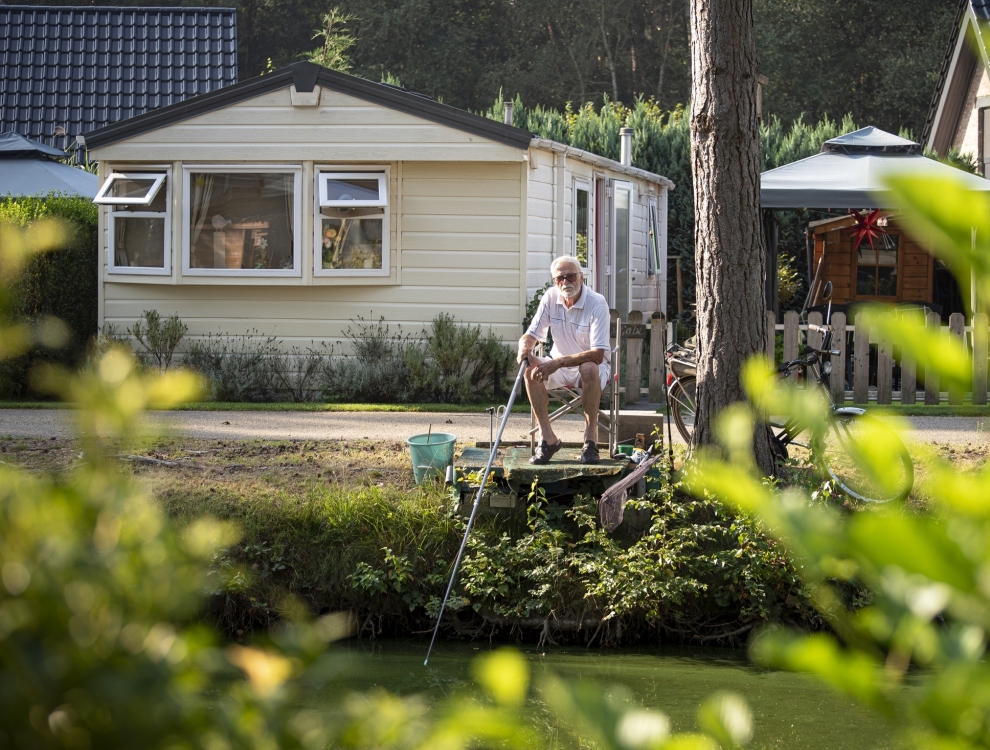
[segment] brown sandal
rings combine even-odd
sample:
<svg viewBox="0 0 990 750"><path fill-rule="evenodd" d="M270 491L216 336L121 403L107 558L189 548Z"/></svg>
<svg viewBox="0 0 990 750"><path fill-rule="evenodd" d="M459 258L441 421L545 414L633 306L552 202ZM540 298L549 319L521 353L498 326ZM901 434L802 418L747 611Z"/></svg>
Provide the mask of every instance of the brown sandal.
<svg viewBox="0 0 990 750"><path fill-rule="evenodd" d="M532 464L540 465L547 464L555 453L561 449L563 441L559 441L555 444L551 446L546 441L542 441L529 461Z"/></svg>
<svg viewBox="0 0 990 750"><path fill-rule="evenodd" d="M580 457L580 462L583 464L597 464L600 460L599 452L596 443L592 441L587 441L584 444Z"/></svg>

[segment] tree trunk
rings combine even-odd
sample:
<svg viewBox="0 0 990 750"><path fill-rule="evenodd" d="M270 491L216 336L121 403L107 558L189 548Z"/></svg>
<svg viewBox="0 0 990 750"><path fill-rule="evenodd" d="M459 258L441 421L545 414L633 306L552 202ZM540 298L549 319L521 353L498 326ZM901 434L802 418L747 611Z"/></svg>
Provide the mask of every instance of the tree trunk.
<svg viewBox="0 0 990 750"><path fill-rule="evenodd" d="M691 160L694 186L698 340L697 412L694 436L697 445L714 443L714 420L722 409L745 398L739 378L745 360L764 351L766 319L764 304L765 251L759 211L759 136L756 107L758 67L754 39L753 0L691 0L692 69ZM771 472L773 463L766 429L756 430L754 450L757 463L766 474Z"/></svg>

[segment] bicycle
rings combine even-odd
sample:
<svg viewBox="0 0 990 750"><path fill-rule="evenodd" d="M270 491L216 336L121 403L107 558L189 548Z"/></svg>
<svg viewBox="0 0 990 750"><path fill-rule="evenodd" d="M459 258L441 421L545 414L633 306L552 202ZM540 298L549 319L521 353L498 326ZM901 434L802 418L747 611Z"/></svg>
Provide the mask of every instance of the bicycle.
<svg viewBox="0 0 990 750"><path fill-rule="evenodd" d="M841 353L831 349L833 334L831 327L831 282L826 282L823 295L829 302L824 325L809 324L809 330L822 335L821 348L806 346L800 357L780 365L777 370L782 380L803 368L809 368L815 387L822 389L828 398L831 408L824 436L800 443L799 438L808 430L794 417L781 424L771 424L771 444L776 459L782 461L788 459L788 446L793 445L810 450L815 465L847 495L862 502L885 502L904 499L913 487L914 471L909 452L895 432L881 422L867 415L865 408L838 406L832 400L828 382L831 371L831 356ZM692 442L696 404L696 351L692 348L673 344L666 351L667 381L671 413L679 432L690 447ZM866 442L864 435L875 441L879 433L893 460L888 464L885 479L880 483L864 467L859 457Z"/></svg>

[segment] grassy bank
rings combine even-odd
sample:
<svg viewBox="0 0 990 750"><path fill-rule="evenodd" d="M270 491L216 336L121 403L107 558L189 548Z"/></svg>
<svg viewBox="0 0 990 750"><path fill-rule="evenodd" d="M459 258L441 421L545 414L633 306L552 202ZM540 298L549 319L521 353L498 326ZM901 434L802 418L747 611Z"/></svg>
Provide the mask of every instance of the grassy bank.
<svg viewBox="0 0 990 750"><path fill-rule="evenodd" d="M267 626L298 602L314 613L345 609L355 612L365 635L418 633L431 629L466 520L442 485L415 486L402 442L336 441L273 442L167 439L118 449L122 467L182 525L204 514L233 521L242 529L242 539L214 562L212 612L223 629L235 636ZM608 535L598 527L593 503L563 504L534 500L511 516L481 516L473 534L451 611L445 619L447 634L602 644L677 642L740 644L761 621L788 621L815 627L817 620L787 558L750 520L734 517L713 501L698 500L668 489L630 506L629 516L653 517L637 530ZM0 441L0 458L36 469L63 468L75 461L74 441L9 439Z"/></svg>

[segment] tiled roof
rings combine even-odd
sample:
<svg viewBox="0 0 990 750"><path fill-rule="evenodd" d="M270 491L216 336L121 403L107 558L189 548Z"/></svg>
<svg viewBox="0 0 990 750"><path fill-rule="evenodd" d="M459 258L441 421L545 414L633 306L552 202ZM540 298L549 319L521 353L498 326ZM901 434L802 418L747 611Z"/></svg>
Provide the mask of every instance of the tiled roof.
<svg viewBox="0 0 990 750"><path fill-rule="evenodd" d="M50 144L58 128L65 129L66 145L79 135L237 82L236 10L228 8L160 8L7 6L0 6L0 131L11 131ZM64 146L61 137L54 144Z"/></svg>
<svg viewBox="0 0 990 750"><path fill-rule="evenodd" d="M985 21L990 21L990 0L970 0L974 12L977 17L978 18Z"/></svg>

